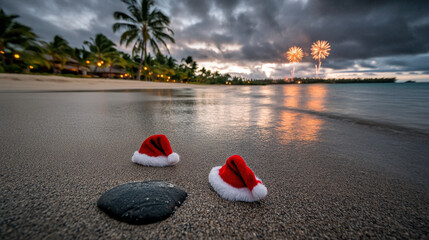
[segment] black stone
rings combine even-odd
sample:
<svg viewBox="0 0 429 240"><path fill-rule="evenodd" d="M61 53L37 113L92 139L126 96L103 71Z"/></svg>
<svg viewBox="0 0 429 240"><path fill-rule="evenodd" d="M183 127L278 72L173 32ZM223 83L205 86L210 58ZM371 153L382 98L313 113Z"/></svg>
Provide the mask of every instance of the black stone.
<svg viewBox="0 0 429 240"><path fill-rule="evenodd" d="M133 182L117 186L106 192L100 197L97 203L97 206L111 217L121 221L133 224L147 224L157 222L165 219L172 215L176 209L180 206L187 197L187 193L179 188L176 187L172 184L160 181L148 181L144 182Z"/></svg>

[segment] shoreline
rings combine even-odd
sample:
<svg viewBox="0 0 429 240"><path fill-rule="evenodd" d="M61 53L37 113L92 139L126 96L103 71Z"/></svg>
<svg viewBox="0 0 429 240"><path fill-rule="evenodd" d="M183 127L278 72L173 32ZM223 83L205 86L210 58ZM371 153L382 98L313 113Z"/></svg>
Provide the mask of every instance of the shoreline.
<svg viewBox="0 0 429 240"><path fill-rule="evenodd" d="M98 91L109 90L121 90L144 89L167 89L190 88L203 88L204 86L200 85L177 83L149 82L145 81L108 79L106 78L79 78L50 75L15 74L5 73L0 73L0 92L24 92L31 91L29 92L46 91L89 91L94 90Z"/></svg>

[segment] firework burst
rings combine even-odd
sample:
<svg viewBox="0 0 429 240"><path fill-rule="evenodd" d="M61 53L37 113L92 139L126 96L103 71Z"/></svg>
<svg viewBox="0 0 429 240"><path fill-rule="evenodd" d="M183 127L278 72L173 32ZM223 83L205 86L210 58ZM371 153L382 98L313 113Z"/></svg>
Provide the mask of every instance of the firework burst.
<svg viewBox="0 0 429 240"><path fill-rule="evenodd" d="M286 54L287 56L288 61L294 63L296 62L297 63L301 61L303 57L303 52L302 48L295 46L294 46L290 48L289 49Z"/></svg>
<svg viewBox="0 0 429 240"><path fill-rule="evenodd" d="M321 64L321 59L324 59L329 56L331 48L330 44L326 41L323 41L319 40L314 43L313 44L311 48L311 53L314 59L318 60L319 61L319 65L317 66L316 64L316 78L318 75L320 70Z"/></svg>
<svg viewBox="0 0 429 240"><path fill-rule="evenodd" d="M303 52L302 48L295 46L294 46L290 48L289 49L286 53L287 60L292 63L297 63L301 61L303 57ZM295 67L294 65L293 68L291 72L292 78L291 78L293 82Z"/></svg>

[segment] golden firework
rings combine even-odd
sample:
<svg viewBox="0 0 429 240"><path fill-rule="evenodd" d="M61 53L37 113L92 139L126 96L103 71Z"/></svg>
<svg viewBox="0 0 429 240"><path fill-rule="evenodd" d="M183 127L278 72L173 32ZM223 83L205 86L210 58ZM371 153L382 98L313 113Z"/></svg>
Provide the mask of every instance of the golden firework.
<svg viewBox="0 0 429 240"><path fill-rule="evenodd" d="M318 60L319 64L315 66L316 68L316 79L318 76L320 71L321 65L321 59L325 59L328 56L331 49L331 48L330 44L326 41L323 41L319 40L314 43L313 44L311 48L311 53L314 59Z"/></svg>
<svg viewBox="0 0 429 240"><path fill-rule="evenodd" d="M289 49L286 54L287 56L288 61L293 63L295 62L297 63L301 61L303 57L303 52L302 48L295 46L294 46L290 48Z"/></svg>
<svg viewBox="0 0 429 240"><path fill-rule="evenodd" d="M286 51L286 56L289 62L293 63L297 63L301 61L303 57L304 54L302 48L295 46L292 47L291 46L287 52ZM294 65L291 72L291 77L293 83L294 79L293 81L294 78L295 67Z"/></svg>
<svg viewBox="0 0 429 240"><path fill-rule="evenodd" d="M313 44L311 48L311 54L312 54L314 59L319 59L317 60L324 59L328 56L331 49L331 48L330 44L326 41L323 41L319 40L314 43Z"/></svg>

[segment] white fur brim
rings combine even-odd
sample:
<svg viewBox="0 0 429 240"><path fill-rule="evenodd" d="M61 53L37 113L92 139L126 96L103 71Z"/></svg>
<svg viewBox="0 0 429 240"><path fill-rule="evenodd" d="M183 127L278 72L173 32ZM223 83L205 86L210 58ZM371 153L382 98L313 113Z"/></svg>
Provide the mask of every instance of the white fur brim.
<svg viewBox="0 0 429 240"><path fill-rule="evenodd" d="M135 151L133 156L132 157L132 162L147 166L151 166L162 167L174 165L180 161L180 157L177 153L173 153L168 156L169 157L163 156L154 157L143 154L142 154L137 151Z"/></svg>
<svg viewBox="0 0 429 240"><path fill-rule="evenodd" d="M211 169L209 176L209 181L212 186L217 193L223 198L233 201L241 201L250 202L259 201L267 195L267 189L262 183L258 183L251 191L246 187L242 188L236 188L232 186L223 180L219 174L219 169L223 166L218 166ZM259 178L256 179L260 180Z"/></svg>

